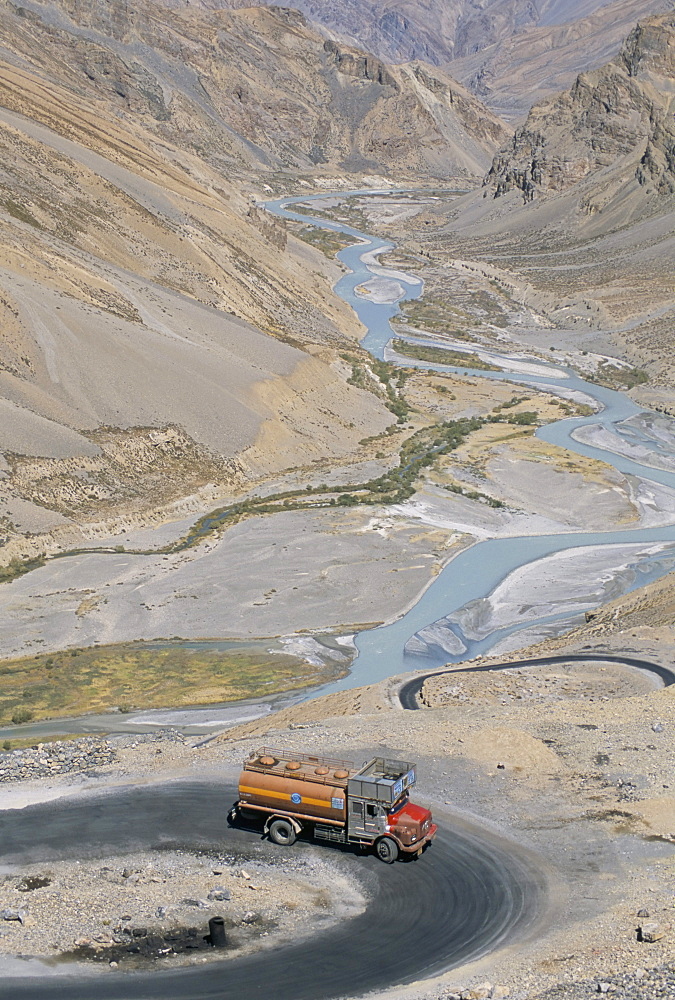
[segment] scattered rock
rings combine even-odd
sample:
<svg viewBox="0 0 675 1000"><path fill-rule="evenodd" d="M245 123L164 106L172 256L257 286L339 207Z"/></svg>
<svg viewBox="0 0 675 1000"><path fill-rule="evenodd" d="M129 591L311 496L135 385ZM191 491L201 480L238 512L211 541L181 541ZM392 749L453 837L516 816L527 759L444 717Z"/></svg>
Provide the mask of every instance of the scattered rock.
<svg viewBox="0 0 675 1000"><path fill-rule="evenodd" d="M0 754L0 782L13 782L81 772L93 772L99 768L109 766L117 762L119 750L144 744L165 741L185 744L186 738L180 733L170 729L135 737L132 743L131 738L119 737L112 739L90 736L74 740L55 741L32 748L14 750Z"/></svg>
<svg viewBox="0 0 675 1000"><path fill-rule="evenodd" d="M462 1000L489 1000L493 995L493 983L485 982L460 993Z"/></svg>
<svg viewBox="0 0 675 1000"><path fill-rule="evenodd" d="M229 901L231 898L231 892L227 889L223 887L214 887L208 894L207 899L210 901Z"/></svg>
<svg viewBox="0 0 675 1000"><path fill-rule="evenodd" d="M23 925L26 917L26 911L21 909L13 910L15 909L5 909L0 912L0 919L7 921L18 921Z"/></svg>
<svg viewBox="0 0 675 1000"><path fill-rule="evenodd" d="M659 923L655 921L651 921L638 926L637 933L638 941L648 943L654 943L660 940L664 937L664 933L661 929Z"/></svg>

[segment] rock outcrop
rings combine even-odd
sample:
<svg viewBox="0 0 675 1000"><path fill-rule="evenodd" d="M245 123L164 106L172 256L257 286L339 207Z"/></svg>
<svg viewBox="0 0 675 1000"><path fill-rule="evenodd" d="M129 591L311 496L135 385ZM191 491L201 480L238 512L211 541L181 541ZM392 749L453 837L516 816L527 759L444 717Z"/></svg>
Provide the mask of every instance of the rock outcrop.
<svg viewBox="0 0 675 1000"><path fill-rule="evenodd" d="M377 56L322 37L297 11L266 6L235 10L200 10L184 4L175 8L148 0L114 3L53 0L34 4L19 17L11 5L0 9L0 37L7 40L7 59L33 63L46 77L89 100L104 100L117 115L134 117L157 135L188 146L219 169L241 178L252 171L304 171L313 174L318 163L326 170L375 173L403 178L481 176L503 136L496 118L466 92L462 105L446 102L447 89L464 90L441 71L437 71L440 82L432 97L401 68L388 66ZM492 124L477 137L472 127L477 114ZM472 121L462 120L465 109Z"/></svg>
<svg viewBox="0 0 675 1000"><path fill-rule="evenodd" d="M632 32L617 57L601 69L580 75L570 90L533 108L523 126L517 130L511 145L496 156L485 182L496 198L515 188L520 190L525 201L568 189L595 172L621 170L664 194L670 194L675 188L675 128L672 109L675 80L675 16L671 13L642 22Z"/></svg>

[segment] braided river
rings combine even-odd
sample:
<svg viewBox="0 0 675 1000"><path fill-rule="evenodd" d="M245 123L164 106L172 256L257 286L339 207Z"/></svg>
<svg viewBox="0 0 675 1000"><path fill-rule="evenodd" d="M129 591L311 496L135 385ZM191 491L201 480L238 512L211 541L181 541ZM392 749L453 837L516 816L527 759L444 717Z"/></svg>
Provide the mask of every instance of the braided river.
<svg viewBox="0 0 675 1000"><path fill-rule="evenodd" d="M655 429L654 414L639 407L629 396L582 379L571 369L548 363L525 352L501 353L482 351L480 356L501 367L501 371L476 370L401 359L404 366L509 381L569 398L591 402L596 410L591 416L564 419L537 429L536 437L574 453L607 463L638 485L657 514L650 523L624 529L493 538L478 541L452 559L408 611L392 622L356 635L358 655L348 678L320 689L321 694L370 683L401 672L470 658L483 654L513 634L524 629L564 630L583 619L583 608L590 606L583 582L584 571L603 584L605 601L647 584L675 568L675 514L658 503L661 497L675 498L675 422L661 416ZM297 205L326 200L328 195L281 199L267 204L267 209L281 218L328 229L356 240L336 256L349 269L334 289L356 312L368 332L360 343L377 359L395 360L389 345L395 334L389 321L399 310L398 302L422 296L423 282L412 275L378 265L377 256L395 248L392 243L344 224L295 210ZM499 620L505 582L532 579L529 589L535 588L541 571L570 577L569 593L545 606L521 604L516 620ZM358 290L376 276L399 289L395 301L378 302ZM341 193L340 198L364 194L384 194L374 191ZM491 608L481 607L492 594ZM414 343L426 343L417 336Z"/></svg>

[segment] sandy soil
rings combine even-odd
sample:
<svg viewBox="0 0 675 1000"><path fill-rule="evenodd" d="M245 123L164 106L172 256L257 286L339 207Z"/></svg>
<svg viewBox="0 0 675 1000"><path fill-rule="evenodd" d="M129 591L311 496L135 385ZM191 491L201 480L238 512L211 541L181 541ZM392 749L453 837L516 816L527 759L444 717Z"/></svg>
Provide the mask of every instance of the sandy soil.
<svg viewBox="0 0 675 1000"><path fill-rule="evenodd" d="M302 630L349 629L351 625L382 621L425 585L437 566L448 557L459 537L456 532L421 527L397 518L376 517L372 508L344 513L287 512L243 522L195 550L168 556L86 555L59 560L0 589L0 602L4 609L0 642L6 653L35 647L42 649L141 637L173 636L194 637L235 637L272 636ZM85 593L100 597L90 612L77 614Z"/></svg>

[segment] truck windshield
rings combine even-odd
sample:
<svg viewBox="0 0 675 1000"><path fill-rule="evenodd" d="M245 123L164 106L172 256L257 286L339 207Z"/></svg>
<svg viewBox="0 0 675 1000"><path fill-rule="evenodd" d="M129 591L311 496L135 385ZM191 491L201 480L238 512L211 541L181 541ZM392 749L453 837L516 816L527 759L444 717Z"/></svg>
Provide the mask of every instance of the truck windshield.
<svg viewBox="0 0 675 1000"><path fill-rule="evenodd" d="M407 802L409 798L407 791L388 811L388 815L394 815L402 809Z"/></svg>

